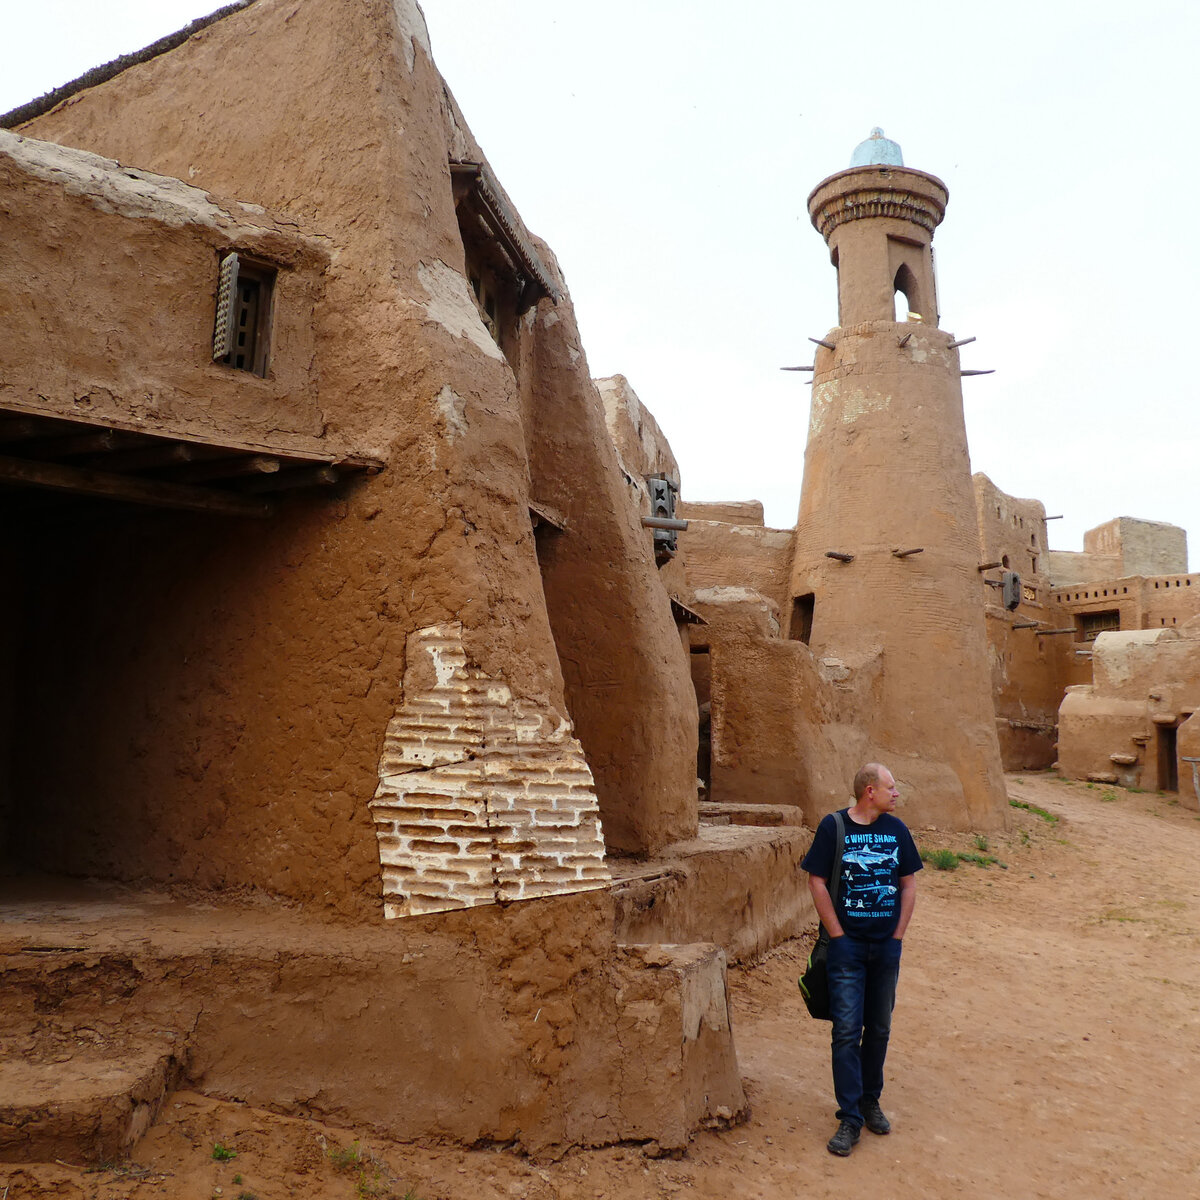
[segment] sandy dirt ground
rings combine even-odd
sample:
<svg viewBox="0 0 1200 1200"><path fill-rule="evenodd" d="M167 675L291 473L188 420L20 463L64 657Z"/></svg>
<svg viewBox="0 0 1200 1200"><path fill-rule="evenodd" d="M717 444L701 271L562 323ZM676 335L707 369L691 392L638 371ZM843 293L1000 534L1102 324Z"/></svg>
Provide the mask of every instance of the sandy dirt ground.
<svg viewBox="0 0 1200 1200"><path fill-rule="evenodd" d="M731 1130L698 1134L685 1157L650 1159L638 1145L572 1152L555 1162L536 1162L503 1149L467 1150L390 1144L368 1136L179 1092L135 1150L134 1165L85 1172L63 1164L0 1168L0 1198L242 1200L279 1198L413 1200L639 1200L688 1193L707 1200L796 1197L1034 1197L1191 1198L1200 1196L1200 820L1191 795L1161 796L1031 775L1009 777L1012 831L990 837L985 851L970 836L922 834L922 850L953 849L1001 861L922 871L917 912L906 943L884 1105L894 1124L890 1137L864 1136L849 1160L830 1157L823 1145L835 1126L828 1063L828 1025L807 1018L794 983L806 950L799 941L781 947L753 968L731 972L735 1035L752 1106L750 1121ZM214 1161L216 1144L236 1151L236 1159Z"/></svg>

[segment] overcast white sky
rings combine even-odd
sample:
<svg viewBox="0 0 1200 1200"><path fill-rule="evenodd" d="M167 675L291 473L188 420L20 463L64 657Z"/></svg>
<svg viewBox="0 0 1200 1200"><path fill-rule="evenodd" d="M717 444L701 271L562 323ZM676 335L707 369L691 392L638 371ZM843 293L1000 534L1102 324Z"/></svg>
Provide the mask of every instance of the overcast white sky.
<svg viewBox="0 0 1200 1200"><path fill-rule="evenodd" d="M503 184L530 226L552 245L568 277L593 375L624 373L673 442L688 499L763 499L769 524L791 526L798 506L809 398L805 377L778 368L812 362L810 342L836 323L836 278L804 204L813 185L848 165L851 150L877 124L902 145L906 163L946 180L952 199L936 240L943 328L979 340L963 351L963 365L998 371L963 383L973 466L1009 493L1046 502L1052 547L1078 550L1084 529L1121 514L1171 521L1200 538L1200 426L1194 365L1200 264L1200 171L1196 126L1200 5L1193 0L1007 0L1003 5L930 0L917 7L867 0L840 8L794 0L608 0L601 4L554 0L425 0L435 58ZM207 0L41 0L0 17L0 112L220 6Z"/></svg>

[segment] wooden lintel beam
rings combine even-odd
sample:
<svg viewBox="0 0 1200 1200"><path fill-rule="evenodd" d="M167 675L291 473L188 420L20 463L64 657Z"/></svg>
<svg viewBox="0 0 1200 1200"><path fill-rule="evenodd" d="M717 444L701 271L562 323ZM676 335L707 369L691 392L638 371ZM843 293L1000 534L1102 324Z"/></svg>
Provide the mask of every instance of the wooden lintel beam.
<svg viewBox="0 0 1200 1200"><path fill-rule="evenodd" d="M174 474L173 478L189 482L196 482L275 474L280 471L280 459L266 455L245 455L240 457L228 457L195 463Z"/></svg>
<svg viewBox="0 0 1200 1200"><path fill-rule="evenodd" d="M249 480L245 485L239 488L239 493L249 493L272 492L318 486L327 486L337 483L340 478L339 472L333 467L327 464L320 464L301 469L291 470Z"/></svg>
<svg viewBox="0 0 1200 1200"><path fill-rule="evenodd" d="M128 446L135 439L132 435L107 428L85 432L76 431L64 436L43 436L24 443L21 447L21 453L35 457L48 455L54 458L77 457L106 453Z"/></svg>
<svg viewBox="0 0 1200 1200"><path fill-rule="evenodd" d="M1038 630L1038 636L1050 636L1070 634L1076 634L1077 630L1073 627L1068 628L1050 629Z"/></svg>
<svg viewBox="0 0 1200 1200"><path fill-rule="evenodd" d="M1002 562L998 561L979 564L977 569L980 573L988 570L999 568L1002 566Z"/></svg>
<svg viewBox="0 0 1200 1200"><path fill-rule="evenodd" d="M35 462L0 455L0 482L55 491L100 497L155 507L178 509L222 515L264 517L270 515L272 509L269 502L183 484L154 481L54 463Z"/></svg>
<svg viewBox="0 0 1200 1200"><path fill-rule="evenodd" d="M907 549L892 549L892 556L902 559L922 553L925 549L922 547Z"/></svg>
<svg viewBox="0 0 1200 1200"><path fill-rule="evenodd" d="M35 418L20 417L3 421L0 425L0 443L19 441L24 441L34 436L38 431L38 424Z"/></svg>
<svg viewBox="0 0 1200 1200"><path fill-rule="evenodd" d="M854 561L855 555L851 553L830 550L825 552L825 557L837 560L846 563Z"/></svg>
<svg viewBox="0 0 1200 1200"><path fill-rule="evenodd" d="M86 466L118 471L151 469L190 462L196 454L190 445L180 442L155 442L155 443L112 452L98 457L88 462Z"/></svg>

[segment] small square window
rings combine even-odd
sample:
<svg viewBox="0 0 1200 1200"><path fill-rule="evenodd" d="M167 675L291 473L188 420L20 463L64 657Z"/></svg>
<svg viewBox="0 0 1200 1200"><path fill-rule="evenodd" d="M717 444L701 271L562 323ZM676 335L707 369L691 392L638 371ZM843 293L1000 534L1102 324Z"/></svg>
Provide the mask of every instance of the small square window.
<svg viewBox="0 0 1200 1200"><path fill-rule="evenodd" d="M248 260L235 253L229 253L220 261L213 349L213 360L264 377L267 372L275 269L264 264Z"/></svg>

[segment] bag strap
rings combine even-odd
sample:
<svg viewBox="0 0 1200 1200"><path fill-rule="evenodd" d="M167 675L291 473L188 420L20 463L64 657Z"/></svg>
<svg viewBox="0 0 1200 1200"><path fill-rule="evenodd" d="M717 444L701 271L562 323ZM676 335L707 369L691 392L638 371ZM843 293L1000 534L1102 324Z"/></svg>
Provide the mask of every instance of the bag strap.
<svg viewBox="0 0 1200 1200"><path fill-rule="evenodd" d="M837 831L837 842L829 884L829 890L836 913L840 884L840 878L845 836L845 828L842 813L838 811L833 814Z"/></svg>

